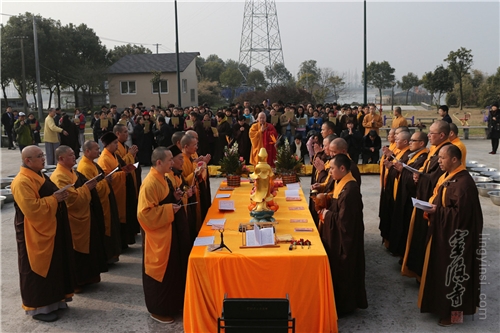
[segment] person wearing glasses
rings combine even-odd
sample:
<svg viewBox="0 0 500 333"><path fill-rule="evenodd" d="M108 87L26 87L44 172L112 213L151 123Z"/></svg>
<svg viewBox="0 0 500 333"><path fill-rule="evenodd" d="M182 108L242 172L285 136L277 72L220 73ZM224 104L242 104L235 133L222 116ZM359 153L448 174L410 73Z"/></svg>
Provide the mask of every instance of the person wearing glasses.
<svg viewBox="0 0 500 333"><path fill-rule="evenodd" d="M397 152L390 158L384 160L383 164L386 171L386 175L383 180L384 188L381 192L379 215L380 220L379 227L384 244L387 249L389 248L389 238L392 225L398 223L400 219L393 219L392 213L394 210L396 189L399 181L400 172L395 168L394 164L398 161L406 164L408 161L410 152L409 147L410 134L409 131L401 131L396 135L395 142L396 143L395 148Z"/></svg>
<svg viewBox="0 0 500 333"><path fill-rule="evenodd" d="M416 198L427 202L432 195L433 190L444 171L440 169L438 161L438 154L442 147L451 144L448 138L450 130L449 123L443 120L436 120L430 127L430 131L428 137L431 145L429 154L425 162L418 172L413 172L413 179L416 183ZM407 250L404 257L402 267L402 275L416 278L419 284L424 262L426 241L428 228L428 220L425 218L422 210L414 208L414 212L410 224L407 242Z"/></svg>
<svg viewBox="0 0 500 333"><path fill-rule="evenodd" d="M400 263L405 253L408 232L410 221L413 211L412 197L416 197L416 184L413 179L413 173L403 166L402 162L395 162L394 167L399 173L394 206L392 213L392 220L397 222L391 226L389 237L389 245L388 249L392 254L401 258ZM429 150L426 148L428 141L427 133L418 131L411 135L409 142L409 151L407 165L414 169L418 169L422 167L427 158Z"/></svg>
<svg viewBox="0 0 500 333"><path fill-rule="evenodd" d="M74 290L73 265L69 255L73 250L67 207L64 200L68 198L68 191L59 189L48 177L41 172L45 165L45 155L39 147L31 145L24 148L21 155L22 159L22 164L19 172L12 182L11 188L15 203L15 224L19 262L20 287L23 309L36 320L50 322L58 320L57 309L67 308L66 302L71 301Z"/></svg>

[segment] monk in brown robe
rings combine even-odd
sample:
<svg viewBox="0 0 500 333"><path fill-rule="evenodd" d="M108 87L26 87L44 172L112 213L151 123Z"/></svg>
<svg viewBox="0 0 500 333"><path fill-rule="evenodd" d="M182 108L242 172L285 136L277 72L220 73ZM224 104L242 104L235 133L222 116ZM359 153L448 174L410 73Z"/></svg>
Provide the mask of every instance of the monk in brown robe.
<svg viewBox="0 0 500 333"><path fill-rule="evenodd" d="M397 162L393 164L399 173L399 180L397 184L396 193L396 197L392 214L392 222L389 239L389 251L393 254L403 257L405 252L409 226L411 217L413 210L413 206L411 198L416 196L416 185L413 179L413 173L409 170L403 167L402 163ZM423 132L417 131L411 137L409 144L410 150L409 159L406 165L418 170L424 163L428 154L427 144L428 140L427 134Z"/></svg>
<svg viewBox="0 0 500 333"><path fill-rule="evenodd" d="M103 224L100 229L102 230L104 247L107 263L111 264L117 262L121 253L121 247L120 224L115 196L111 184L112 175L99 180L95 188L97 193L102 210ZM99 145L94 141L88 141L83 144L83 156L78 165L77 170L80 173L87 179L91 179L101 174L103 176L105 174L101 167L93 161L100 156ZM95 215L100 216L98 211ZM92 207L95 208L97 204Z"/></svg>
<svg viewBox="0 0 500 333"><path fill-rule="evenodd" d="M343 154L337 154L330 162L330 173L335 182L331 204L328 209L323 209L318 212L322 226L320 233L321 238L329 259L333 283L337 313L342 314L347 314L359 308L364 309L368 306L366 297L365 282L364 228L363 215L363 205L359 185L350 172L351 159Z"/></svg>
<svg viewBox="0 0 500 333"><path fill-rule="evenodd" d="M395 134L396 128L390 130L387 137L390 146L382 146L382 154L380 158L379 164L380 172L380 189L379 212L379 218L381 218L381 215L384 211L383 205L384 205L383 201L384 193L386 186L387 174L387 170L384 163L387 159L392 160L396 153L397 153L396 149Z"/></svg>
<svg viewBox="0 0 500 333"><path fill-rule="evenodd" d="M351 161L350 167L350 171L352 175L357 182L360 188L362 183L361 179L361 175L359 169L357 165L357 161L353 161L347 154L348 146L347 142L341 138L336 138L330 142L329 152L331 157L333 157L339 154L343 154L347 156ZM329 191L333 190L334 182L332 184L328 189Z"/></svg>
<svg viewBox="0 0 500 333"><path fill-rule="evenodd" d="M330 178L329 170L330 166L329 161L331 157L330 155L329 148L330 142L335 139L336 135L329 135L323 139L323 149L321 157L316 157L314 160L315 170L312 179L315 181L311 185L312 192L309 201L309 209L316 227L318 227L319 220L315 206L314 198L317 194L321 193L325 193L325 188Z"/></svg>
<svg viewBox="0 0 500 333"><path fill-rule="evenodd" d="M324 170L324 164L331 159L328 153L327 155L324 150L324 145L322 150L315 153L311 160L312 167L311 185L317 182L316 179L316 166L319 162L323 167L320 167L320 169ZM337 136L335 133L335 124L330 121L326 121L321 125L321 129L320 134L321 132L320 140L332 135L336 138ZM313 142L313 149L315 149L315 145ZM319 143L316 145L320 145Z"/></svg>
<svg viewBox="0 0 500 333"><path fill-rule="evenodd" d="M395 161L406 164L408 162L410 133L406 131L401 131L399 134L395 135L395 139L397 154L392 158L383 160L384 168L386 171L386 177L384 177L385 188L381 195L379 217L380 217L379 228L383 242L386 248L389 248L389 240L390 232L393 221L392 219L393 215L397 186L399 179L399 171L394 166Z"/></svg>
<svg viewBox="0 0 500 333"><path fill-rule="evenodd" d="M166 173L171 172L172 164L172 153L164 147L158 147L153 152L151 159L152 167L141 186L138 204L138 220L144 232L143 237L143 285L146 305L153 319L162 323L174 323L173 317L182 307L184 291L181 287L179 248L178 240L176 236L177 228L174 223L176 213L182 207L176 204L177 200L171 192L165 177Z"/></svg>
<svg viewBox="0 0 500 333"><path fill-rule="evenodd" d="M434 188L439 178L444 172L439 168L438 159L439 150L444 146L450 144L448 139L450 128L448 122L441 120L437 120L430 127L428 136L431 146L428 156L424 164L419 170L422 173L414 173L413 178L417 185L416 198L422 200L427 201L431 196ZM428 228L428 222L423 216L423 211L414 208L410 223L407 241L407 245L401 271L404 276L416 277L418 282L422 273L422 269L424 261L426 240Z"/></svg>
<svg viewBox="0 0 500 333"><path fill-rule="evenodd" d="M73 149L69 146L61 145L55 151L57 163L56 169L49 178L60 188L71 185L68 189L68 197L65 201L67 207L73 242L75 265L75 272L77 288L74 289L76 293L80 292L84 285L100 282L100 275L101 271L107 271L106 259L104 255L103 238L103 234L101 229L103 216L95 216L94 212L91 208L92 192L97 184L97 179L87 180L84 176L73 170L73 167L76 163L76 157Z"/></svg>
<svg viewBox="0 0 500 333"><path fill-rule="evenodd" d="M67 210L64 200L68 198L68 194L66 190L58 192L58 187L45 175L40 172L45 167L45 159L44 154L38 146L26 146L22 152L22 165L18 174L14 179L11 186L16 214L14 220L15 224L19 264L20 287L23 309L36 320L47 321L54 321L58 319L56 311L61 308L67 308L66 301L71 301L73 294L73 262L71 257L73 248Z"/></svg>
<svg viewBox="0 0 500 333"><path fill-rule="evenodd" d="M426 216L430 222L428 236L425 259L419 295L419 307L423 313L428 312L440 314L439 326L448 326L452 324L452 311L458 317L474 314L479 306L480 288L480 241L483 228L483 217L476 185L469 173L461 163L462 158L460 149L454 145L449 145L442 148L439 152L439 166L445 173L440 177L429 201L432 205L431 209L426 211Z"/></svg>

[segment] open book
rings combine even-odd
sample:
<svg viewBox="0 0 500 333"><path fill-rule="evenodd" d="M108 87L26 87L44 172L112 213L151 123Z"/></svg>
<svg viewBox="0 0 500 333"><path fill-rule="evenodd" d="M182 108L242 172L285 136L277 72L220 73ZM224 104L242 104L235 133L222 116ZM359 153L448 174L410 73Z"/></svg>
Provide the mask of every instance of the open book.
<svg viewBox="0 0 500 333"><path fill-rule="evenodd" d="M245 234L246 240L246 246L249 247L256 246L275 245L274 227L267 227L260 229L257 224L254 224L253 230L246 230Z"/></svg>

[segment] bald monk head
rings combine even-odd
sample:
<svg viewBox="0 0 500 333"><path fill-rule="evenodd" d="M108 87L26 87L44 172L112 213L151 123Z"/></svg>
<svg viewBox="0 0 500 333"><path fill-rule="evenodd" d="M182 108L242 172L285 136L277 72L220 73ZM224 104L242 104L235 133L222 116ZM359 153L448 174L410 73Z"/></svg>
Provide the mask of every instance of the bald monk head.
<svg viewBox="0 0 500 333"><path fill-rule="evenodd" d="M176 145L179 149L182 149L181 144L181 140L185 134L185 132L183 131L177 131L179 132L175 132L172 136L172 144Z"/></svg>
<svg viewBox="0 0 500 333"><path fill-rule="evenodd" d="M44 168L45 164L45 156L43 152L39 147L34 145L26 146L22 151L22 158L23 166L27 167L36 172L40 172Z"/></svg>
<svg viewBox="0 0 500 333"><path fill-rule="evenodd" d="M329 150L330 152L330 156L335 156L339 154L343 154L347 155L348 144L347 143L343 138L337 138L330 142Z"/></svg>
<svg viewBox="0 0 500 333"><path fill-rule="evenodd" d="M458 137L459 130L456 124L452 123L449 123L450 128L449 137L450 142Z"/></svg>
<svg viewBox="0 0 500 333"><path fill-rule="evenodd" d="M405 131L401 131L400 133L396 135L396 148L401 150L408 146L409 146L409 141L411 136L409 132Z"/></svg>
<svg viewBox="0 0 500 333"><path fill-rule="evenodd" d="M59 164L63 167L70 170L76 163L76 159L75 154L72 148L68 146L64 145L60 145L55 151L55 157L57 161L58 165Z"/></svg>
<svg viewBox="0 0 500 333"><path fill-rule="evenodd" d="M413 134L409 142L410 146L410 151L414 152L424 148L427 146L428 140L427 134L423 132L418 131L414 133Z"/></svg>
<svg viewBox="0 0 500 333"><path fill-rule="evenodd" d="M152 165L159 173L164 174L170 172L173 164L172 161L172 152L165 147L161 147L161 146L154 150L151 156L151 159Z"/></svg>
<svg viewBox="0 0 500 333"><path fill-rule="evenodd" d="M451 144L442 147L439 151L438 157L438 162L441 169L442 170L449 173L452 172L461 165L462 154L460 150L457 146Z"/></svg>
<svg viewBox="0 0 500 333"><path fill-rule="evenodd" d="M387 138L390 143L394 143L395 141L396 129L392 128L391 128L388 134L388 137Z"/></svg>
<svg viewBox="0 0 500 333"><path fill-rule="evenodd" d="M191 155L195 154L198 148L197 144L198 140L194 137L189 135L185 135L181 140L180 144L182 149L184 153Z"/></svg>
<svg viewBox="0 0 500 333"><path fill-rule="evenodd" d="M87 140L83 145L83 155L87 158L92 161L99 157L100 155L99 145L96 142L91 140Z"/></svg>
<svg viewBox="0 0 500 333"><path fill-rule="evenodd" d="M266 114L264 112L260 112L258 115L257 120L260 124L261 125L265 125L266 123Z"/></svg>
<svg viewBox="0 0 500 333"><path fill-rule="evenodd" d="M442 143L447 140L449 135L450 129L449 123L445 121L441 120L437 120L430 126L428 136L431 145L436 145L436 146Z"/></svg>
<svg viewBox="0 0 500 333"><path fill-rule="evenodd" d="M195 131L193 130L189 130L184 133L187 135L189 135L196 138L196 139L200 139L198 137L198 133Z"/></svg>
<svg viewBox="0 0 500 333"><path fill-rule="evenodd" d="M347 155L343 154L336 154L330 161L330 168L329 172L331 177L335 180L339 180L343 178L344 176L350 172L351 161Z"/></svg>
<svg viewBox="0 0 500 333"><path fill-rule="evenodd" d="M409 128L406 126L402 126L395 129L395 135L396 135L404 131L409 132Z"/></svg>

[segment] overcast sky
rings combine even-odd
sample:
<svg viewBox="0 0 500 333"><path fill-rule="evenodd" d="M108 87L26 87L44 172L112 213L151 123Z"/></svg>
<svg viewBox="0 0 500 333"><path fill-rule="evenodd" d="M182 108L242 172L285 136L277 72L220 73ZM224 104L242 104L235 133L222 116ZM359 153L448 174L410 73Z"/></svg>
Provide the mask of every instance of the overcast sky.
<svg viewBox="0 0 500 333"><path fill-rule="evenodd" d="M379 1L367 0L367 37L368 61L388 61L395 70L396 79L412 71L420 76L443 63L449 52L464 47L471 50L474 57L474 68L492 75L500 65L500 4L498 0L466 2L456 1ZM285 65L295 76L301 62L312 59L317 61L319 67L328 67L339 72L350 72L353 78L355 71L361 77L363 66L363 1L321 1L313 2L276 0L276 4ZM141 2L135 1L45 1L1 0L0 13L13 15L29 12L60 21L64 25L69 23L78 24L84 23L94 30L108 48L125 44L111 40L142 44L156 53L156 43L160 44L159 53L175 52L174 0ZM216 54L224 60L231 59L238 61L244 8L244 0L235 0L223 2L178 0L180 52L199 51L204 58L211 54ZM5 25L9 16L1 15L1 20Z"/></svg>

